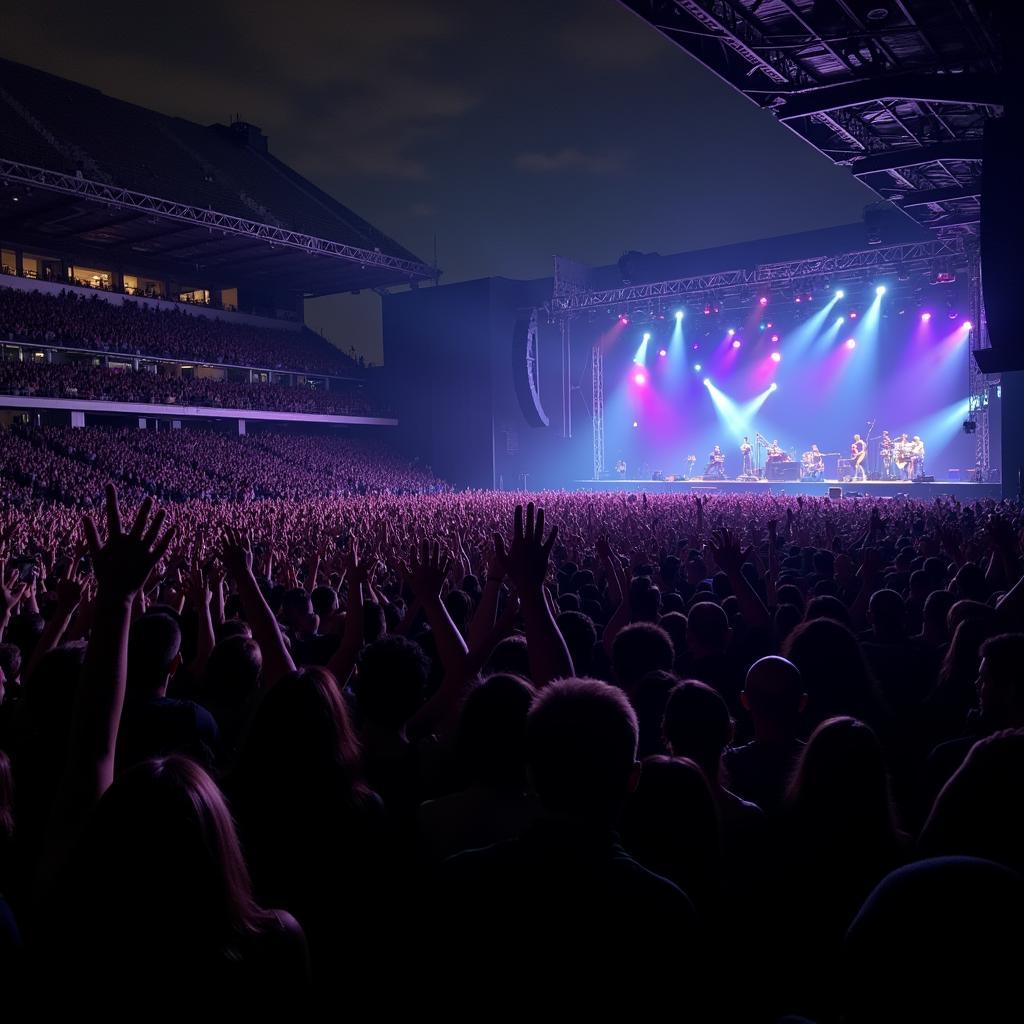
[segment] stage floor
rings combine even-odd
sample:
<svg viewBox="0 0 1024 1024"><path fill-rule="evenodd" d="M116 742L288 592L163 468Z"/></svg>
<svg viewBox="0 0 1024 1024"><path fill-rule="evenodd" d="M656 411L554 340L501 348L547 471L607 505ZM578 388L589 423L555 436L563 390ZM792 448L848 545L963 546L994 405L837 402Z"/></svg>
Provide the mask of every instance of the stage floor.
<svg viewBox="0 0 1024 1024"><path fill-rule="evenodd" d="M844 497L868 497L885 499L903 495L917 499L930 500L940 496L951 496L961 501L972 501L989 498L998 499L1002 497L1002 485L998 483L950 482L872 481L853 483L834 481L796 482L774 481L705 481L699 480L671 481L615 479L575 481L578 489L597 491L624 491L666 493L674 492L736 494L753 493L827 496L830 487L840 487Z"/></svg>

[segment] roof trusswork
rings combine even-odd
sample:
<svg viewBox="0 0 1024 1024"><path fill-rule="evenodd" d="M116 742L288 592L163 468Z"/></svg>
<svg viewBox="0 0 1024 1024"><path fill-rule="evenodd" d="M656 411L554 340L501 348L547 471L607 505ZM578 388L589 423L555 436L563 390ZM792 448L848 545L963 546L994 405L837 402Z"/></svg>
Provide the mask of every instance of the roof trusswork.
<svg viewBox="0 0 1024 1024"><path fill-rule="evenodd" d="M434 275L432 268L269 153L261 132L247 124L203 126L111 98L94 89L0 59L0 220L0 232L15 230L60 247L181 267L186 278L220 274L257 283L262 279L309 295L399 284Z"/></svg>
<svg viewBox="0 0 1024 1024"><path fill-rule="evenodd" d="M852 173L884 199L892 201L920 225L946 233L976 233L980 214L981 148L985 120L1001 114L1000 56L994 31L973 0L619 0L638 15L837 164L850 167Z"/></svg>

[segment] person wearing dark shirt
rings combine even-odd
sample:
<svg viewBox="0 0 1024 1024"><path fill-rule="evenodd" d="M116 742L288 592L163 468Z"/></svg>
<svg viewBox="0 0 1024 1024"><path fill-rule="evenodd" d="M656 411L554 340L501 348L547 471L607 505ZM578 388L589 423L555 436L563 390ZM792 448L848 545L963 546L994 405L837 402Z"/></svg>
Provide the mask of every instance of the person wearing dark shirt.
<svg viewBox="0 0 1024 1024"><path fill-rule="evenodd" d="M803 746L799 736L801 713L806 703L806 696L799 671L792 663L782 657L770 656L759 660L748 671L741 699L742 706L751 714L755 738L745 745L727 750L724 760L725 772L731 791L771 813L780 807L797 759Z"/></svg>
<svg viewBox="0 0 1024 1024"><path fill-rule="evenodd" d="M187 755L208 768L214 763L218 746L218 727L213 717L206 709L192 701L167 697L168 686L180 665L181 630L174 618L162 613L143 615L133 623L129 635L127 689L117 753L118 769L122 770L149 758L177 754Z"/></svg>
<svg viewBox="0 0 1024 1024"><path fill-rule="evenodd" d="M565 998L602 1000L614 994L660 995L667 971L684 994L676 998L680 1007L695 999L700 975L692 959L696 915L689 899L676 885L641 866L622 847L614 827L626 798L639 782L640 766L636 759L638 733L635 714L620 690L595 680L569 679L549 684L534 704L527 721L527 764L544 813L542 819L516 839L450 858L443 867L440 910L450 930L444 945L444 961L459 964L459 974L485 993L494 985L521 998L543 997L547 1004Z"/></svg>

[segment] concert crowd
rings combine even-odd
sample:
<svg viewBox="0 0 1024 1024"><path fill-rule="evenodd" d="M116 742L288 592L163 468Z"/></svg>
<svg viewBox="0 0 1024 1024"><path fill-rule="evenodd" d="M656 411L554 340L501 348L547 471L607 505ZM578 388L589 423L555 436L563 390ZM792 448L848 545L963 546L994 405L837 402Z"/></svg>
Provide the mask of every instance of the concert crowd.
<svg viewBox="0 0 1024 1024"><path fill-rule="evenodd" d="M0 449L0 894L0 971L39 1002L60 998L44 981L58 976L86 1002L182 997L174 986L243 1004L318 999L406 1012L440 1000L448 1011L548 1006L643 1012L668 1005L681 1020L925 1021L1002 1019L1016 992L1024 862L1024 521L1017 503L787 497L451 492L428 474L349 443L284 435L213 440L210 435L88 429L8 432Z"/></svg>
<svg viewBox="0 0 1024 1024"><path fill-rule="evenodd" d="M136 301L111 302L96 295L84 296L67 289L55 295L0 286L0 339L61 345L98 351L270 369L344 375L356 369L353 360L309 329L292 330L249 326L214 317L191 313L180 308L156 309Z"/></svg>
<svg viewBox="0 0 1024 1024"><path fill-rule="evenodd" d="M381 415L381 407L355 382L332 381L331 391L313 390L309 386L236 382L206 378L174 377L141 371L108 369L81 364L44 364L0 361L0 393L18 396L172 405L239 410L262 410L294 413L340 415Z"/></svg>

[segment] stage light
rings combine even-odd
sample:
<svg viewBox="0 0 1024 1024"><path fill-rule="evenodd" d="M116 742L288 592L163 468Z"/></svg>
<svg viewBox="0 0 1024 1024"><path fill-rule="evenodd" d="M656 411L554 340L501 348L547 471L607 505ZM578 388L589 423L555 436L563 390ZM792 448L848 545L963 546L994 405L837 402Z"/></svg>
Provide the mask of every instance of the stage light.
<svg viewBox="0 0 1024 1024"><path fill-rule="evenodd" d="M875 293L878 296L883 296L886 292L886 286L882 285L876 286Z"/></svg>
<svg viewBox="0 0 1024 1024"><path fill-rule="evenodd" d="M963 321L962 328L966 331L970 331L973 326L971 321Z"/></svg>
<svg viewBox="0 0 1024 1024"><path fill-rule="evenodd" d="M762 306L766 306L768 303L768 299L765 295L759 298L759 304Z"/></svg>
<svg viewBox="0 0 1024 1024"><path fill-rule="evenodd" d="M711 385L711 381L709 377L705 377L703 380L703 384L708 387Z"/></svg>
<svg viewBox="0 0 1024 1024"><path fill-rule="evenodd" d="M633 428L638 428L638 421L636 420L634 420L632 424Z"/></svg>
<svg viewBox="0 0 1024 1024"><path fill-rule="evenodd" d="M774 392L778 390L778 385L776 382L772 382L769 388L769 391Z"/></svg>
<svg viewBox="0 0 1024 1024"><path fill-rule="evenodd" d="M738 349L741 347L741 343L740 339L734 339L732 342L732 349Z"/></svg>
<svg viewBox="0 0 1024 1024"><path fill-rule="evenodd" d="M705 316L709 316L711 313L711 308L709 304L706 304L703 311Z"/></svg>
<svg viewBox="0 0 1024 1024"><path fill-rule="evenodd" d="M955 310L950 310L947 317L951 320L956 320L959 316L958 312L954 311Z"/></svg>
<svg viewBox="0 0 1024 1024"><path fill-rule="evenodd" d="M842 325L845 321L846 318L843 316L839 316L835 322L836 326Z"/></svg>
<svg viewBox="0 0 1024 1024"><path fill-rule="evenodd" d="M771 329L773 327L773 323L768 321L765 325L767 329Z"/></svg>
<svg viewBox="0 0 1024 1024"><path fill-rule="evenodd" d="M629 324L629 318L625 315L620 315L619 319L622 324L627 325Z"/></svg>
<svg viewBox="0 0 1024 1024"><path fill-rule="evenodd" d="M638 372L633 376L634 382L638 385L644 385L646 382L646 376L643 372Z"/></svg>
<svg viewBox="0 0 1024 1024"><path fill-rule="evenodd" d="M700 372L702 368L701 364L697 363L694 367L694 371L698 373Z"/></svg>
<svg viewBox="0 0 1024 1024"><path fill-rule="evenodd" d="M932 315L930 312L925 312L921 314L921 318L922 322L930 322Z"/></svg>
<svg viewBox="0 0 1024 1024"><path fill-rule="evenodd" d="M729 328L727 331L727 335L730 337L734 336L736 332L734 328Z"/></svg>
<svg viewBox="0 0 1024 1024"><path fill-rule="evenodd" d="M849 319L857 319L858 315L859 314L855 311L851 311L848 315Z"/></svg>
<svg viewBox="0 0 1024 1024"><path fill-rule="evenodd" d="M857 344L856 339L851 337L845 343L847 349L855 349Z"/></svg>
<svg viewBox="0 0 1024 1024"><path fill-rule="evenodd" d="M659 353L658 353L660 357L666 357L667 355L667 350L663 348L661 350L660 348Z"/></svg>
<svg viewBox="0 0 1024 1024"><path fill-rule="evenodd" d="M684 312L681 310L677 310L674 314L676 320L679 321L684 318Z"/></svg>
<svg viewBox="0 0 1024 1024"><path fill-rule="evenodd" d="M801 296L796 296L795 298L795 302L798 303L799 303L802 301Z"/></svg>
<svg viewBox="0 0 1024 1024"><path fill-rule="evenodd" d="M845 292L842 290L837 290L835 293L835 298L839 300L843 299L845 296Z"/></svg>
<svg viewBox="0 0 1024 1024"><path fill-rule="evenodd" d="M770 340L774 343L778 343L780 339L779 335L777 334L773 334Z"/></svg>
<svg viewBox="0 0 1024 1024"><path fill-rule="evenodd" d="M780 352L776 351L771 353L770 358L776 363L780 362L782 357Z"/></svg>
<svg viewBox="0 0 1024 1024"><path fill-rule="evenodd" d="M644 332L642 339L644 343L649 342L651 338L651 334L648 332Z"/></svg>

